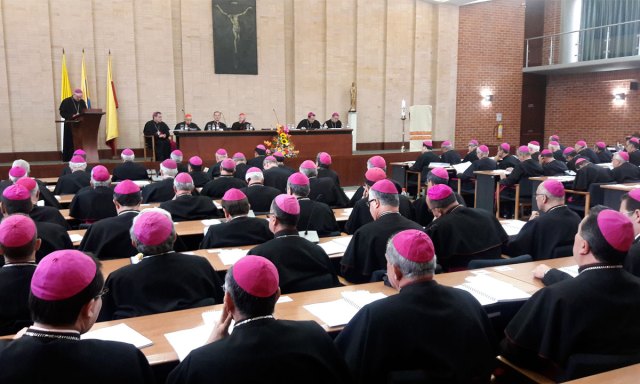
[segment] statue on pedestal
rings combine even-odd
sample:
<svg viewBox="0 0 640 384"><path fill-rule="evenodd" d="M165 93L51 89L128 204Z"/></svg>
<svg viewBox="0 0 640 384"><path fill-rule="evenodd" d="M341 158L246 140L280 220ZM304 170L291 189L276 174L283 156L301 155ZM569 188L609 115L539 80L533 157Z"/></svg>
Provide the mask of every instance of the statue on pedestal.
<svg viewBox="0 0 640 384"><path fill-rule="evenodd" d="M351 105L349 112L355 112L356 110L357 90L355 81L354 83L353 81L351 87L350 91Z"/></svg>

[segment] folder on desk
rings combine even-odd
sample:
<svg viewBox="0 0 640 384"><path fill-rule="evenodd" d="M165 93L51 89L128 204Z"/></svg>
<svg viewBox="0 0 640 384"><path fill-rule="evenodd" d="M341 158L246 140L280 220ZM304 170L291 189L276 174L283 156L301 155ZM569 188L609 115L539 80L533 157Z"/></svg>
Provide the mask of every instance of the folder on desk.
<svg viewBox="0 0 640 384"><path fill-rule="evenodd" d="M477 275L467 277L464 284L459 285L454 287L466 291L472 294L483 306L493 304L500 302L506 302L524 300L528 299L531 295L508 283L499 280L487 275Z"/></svg>

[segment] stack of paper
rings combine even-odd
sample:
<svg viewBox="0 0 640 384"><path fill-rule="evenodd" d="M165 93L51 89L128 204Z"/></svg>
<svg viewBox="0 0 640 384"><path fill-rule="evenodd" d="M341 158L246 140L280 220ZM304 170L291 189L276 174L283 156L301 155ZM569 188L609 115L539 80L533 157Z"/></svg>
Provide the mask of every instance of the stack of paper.
<svg viewBox="0 0 640 384"><path fill-rule="evenodd" d="M501 220L500 223L507 234L507 235L512 236L517 235L526 223L525 221L517 220Z"/></svg>
<svg viewBox="0 0 640 384"><path fill-rule="evenodd" d="M312 304L304 306L304 308L318 318L329 327L334 327L347 324L356 314L362 306L379 299L386 297L384 294L380 293L373 294L368 291L355 291L347 294L343 293L343 298L333 301L322 303Z"/></svg>
<svg viewBox="0 0 640 384"><path fill-rule="evenodd" d="M453 164L452 167L456 170L457 174L461 174L465 172L471 165L472 163L468 161L466 162L465 162L457 164Z"/></svg>
<svg viewBox="0 0 640 384"><path fill-rule="evenodd" d="M479 301L481 305L487 305L501 302L523 300L528 299L531 295L512 285L496 279L487 275L478 275L467 277L464 284L455 287L466 291L470 293Z"/></svg>
<svg viewBox="0 0 640 384"><path fill-rule="evenodd" d="M72 242L78 242L82 241L83 237L82 235L78 234L70 234L70 238Z"/></svg>
<svg viewBox="0 0 640 384"><path fill-rule="evenodd" d="M103 328L93 331L88 332L82 335L80 339L95 339L122 342L132 344L137 348L142 348L153 345L152 341L134 330L124 323L122 323L117 325Z"/></svg>
<svg viewBox="0 0 640 384"><path fill-rule="evenodd" d="M206 220L201 220L202 224L206 226L216 225L221 223L221 220L217 219L204 219Z"/></svg>
<svg viewBox="0 0 640 384"><path fill-rule="evenodd" d="M178 356L180 361L184 360L191 351L204 345L205 345L213 330L215 324L206 324L197 327L169 333L164 335Z"/></svg>
<svg viewBox="0 0 640 384"><path fill-rule="evenodd" d="M230 249L210 250L207 252L212 253L218 251L221 262L225 265L233 265L242 258L247 255L248 251L249 250L245 250L237 248Z"/></svg>

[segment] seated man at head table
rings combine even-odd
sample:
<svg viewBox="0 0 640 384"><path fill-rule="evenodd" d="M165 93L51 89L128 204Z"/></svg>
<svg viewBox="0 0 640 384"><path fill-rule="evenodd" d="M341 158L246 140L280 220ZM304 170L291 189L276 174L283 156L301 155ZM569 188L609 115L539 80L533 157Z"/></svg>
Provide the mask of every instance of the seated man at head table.
<svg viewBox="0 0 640 384"><path fill-rule="evenodd" d="M453 146L450 141L446 140L441 145L442 155L441 153L440 160L441 162L451 164L457 164L461 162L460 156Z"/></svg>
<svg viewBox="0 0 640 384"><path fill-rule="evenodd" d="M253 128L252 124L250 122L246 121L246 114L244 113L240 113L238 119L238 121L234 122L231 127L231 130L237 131L238 130L252 130Z"/></svg>
<svg viewBox="0 0 640 384"><path fill-rule="evenodd" d="M130 233L132 242L142 256L136 264L130 264L111 273L108 277L105 285L108 291L103 298L103 305L100 315L100 321L127 318L218 304L222 301L221 281L209 262L203 257L178 253L172 251L177 235L169 213L159 208L144 209L134 218Z"/></svg>
<svg viewBox="0 0 640 384"><path fill-rule="evenodd" d="M77 155L70 160L69 165L72 173L59 177L54 190L54 195L70 194L74 194L81 189L90 185L90 174L86 170L87 164L85 159Z"/></svg>
<svg viewBox="0 0 640 384"><path fill-rule="evenodd" d="M105 218L117 216L116 207L112 204L113 196L113 190L111 187L111 177L106 167L99 165L92 169L90 185L78 191L74 196L70 204L69 212L70 216L81 221L84 224L91 224Z"/></svg>
<svg viewBox="0 0 640 384"><path fill-rule="evenodd" d="M601 163L610 163L612 160L613 153L607 149L606 143L601 141L597 142L594 146L594 151L599 159L600 164Z"/></svg>
<svg viewBox="0 0 640 384"><path fill-rule="evenodd" d="M331 178L319 178L316 164L310 160L306 160L299 166L299 172L302 173L309 178L310 184L310 188L309 199L316 200L323 202L332 207L347 207L349 200L341 187L337 186Z"/></svg>
<svg viewBox="0 0 640 384"><path fill-rule="evenodd" d="M183 163L183 152L178 149L171 151L170 158L176 162L177 166L178 172L188 172L187 166L188 165Z"/></svg>
<svg viewBox="0 0 640 384"><path fill-rule="evenodd" d="M221 162L220 171L220 176L208 182L202 189L200 193L204 196L207 196L213 199L220 199L230 188L243 188L247 186L247 183L243 180L234 177L235 169L235 162L231 159L227 158Z"/></svg>
<svg viewBox="0 0 640 384"><path fill-rule="evenodd" d="M160 164L160 175L161 181L152 183L145 186L142 190L143 203L162 202L171 200L175 195L173 184L174 179L178 172L176 162L171 159L167 159Z"/></svg>
<svg viewBox="0 0 640 384"><path fill-rule="evenodd" d="M280 276L282 292L289 293L328 288L340 286L338 279L331 262L323 248L300 236L296 227L300 217L300 206L295 196L282 194L274 198L269 216L269 227L275 238L251 249L248 254L263 256L275 264Z"/></svg>
<svg viewBox="0 0 640 384"><path fill-rule="evenodd" d="M42 239L40 248L36 251L36 261L40 261L47 254L60 249L72 249L73 245L66 228L59 225L44 221L35 221L38 235ZM33 210L33 204L31 198L31 193L21 185L15 184L3 190L1 201L1 209L4 217L18 213L27 215Z"/></svg>
<svg viewBox="0 0 640 384"><path fill-rule="evenodd" d="M70 227L66 219L61 213L59 209L48 206L40 206L36 204L39 200L40 192L36 180L29 177L24 177L16 181L16 184L24 187L31 193L32 209L28 214L34 221L43 222L49 222L60 226L68 230Z"/></svg>
<svg viewBox="0 0 640 384"><path fill-rule="evenodd" d="M476 160L478 160L477 151L479 144L478 140L473 139L469 141L468 146L468 150L467 154L463 158L462 162L472 162L472 163Z"/></svg>
<svg viewBox="0 0 640 384"><path fill-rule="evenodd" d="M104 279L98 262L80 251L72 250L60 250L47 255L35 269L30 286L29 308L34 322L20 338L13 341L0 351L0 383L80 383L89 381L93 383L154 383L153 373L144 354L134 346L128 343L89 339L82 340L80 336L91 329L101 308Z"/></svg>
<svg viewBox="0 0 640 384"><path fill-rule="evenodd" d="M342 123L339 119L340 117L338 112L334 112L333 114L332 112L331 118L324 123L324 128L333 129L338 128L342 128Z"/></svg>
<svg viewBox="0 0 640 384"><path fill-rule="evenodd" d="M189 159L188 164L188 171L194 182L195 188L200 188L204 186L207 182L211 180L208 174L202 170L203 168L203 160L198 156L194 156Z"/></svg>
<svg viewBox="0 0 640 384"><path fill-rule="evenodd" d="M510 256L529 254L533 260L539 260L553 258L555 249L573 244L573 239L578 229L581 218L565 205L565 189L562 183L556 180L548 179L539 185L535 194L536 202L540 213L534 210L529 220L522 228L518 234L510 237L508 243L503 252Z"/></svg>
<svg viewBox="0 0 640 384"><path fill-rule="evenodd" d="M316 129L321 129L320 122L316 120L315 119L316 116L314 112L309 112L308 115L307 119L304 119L299 122L296 129L307 129L311 130Z"/></svg>
<svg viewBox="0 0 640 384"><path fill-rule="evenodd" d="M515 168L520 162L518 158L510 154L510 150L511 146L507 143L503 143L498 146L497 153L495 159L497 162L498 169L505 170L509 168Z"/></svg>
<svg viewBox="0 0 640 384"><path fill-rule="evenodd" d="M506 328L502 354L510 361L522 367L552 374L563 381L577 377L567 377L565 371L575 355L597 357L601 360L608 356L612 359L640 354L640 329L637 325L640 318L640 280L623 269L624 258L634 239L633 225L626 215L609 209L593 210L581 223L574 240L573 257L579 267L578 276L541 289L528 299ZM610 323L615 318L615 327Z"/></svg>
<svg viewBox="0 0 640 384"><path fill-rule="evenodd" d="M373 221L373 217L367 204L370 189L372 185L381 180L386 179L386 174L381 168L371 168L365 173L364 192L363 198L358 201L354 206L345 225L345 232L349 234L354 234L361 227ZM407 196L399 194L399 213L406 218L410 220L414 220L416 213L414 206Z"/></svg>
<svg viewBox="0 0 640 384"><path fill-rule="evenodd" d="M161 203L159 207L169 212L174 222L217 218L221 217L217 208L212 199L206 196L197 195L193 195L195 188L193 180L188 173L179 173L174 179L173 185L175 196L173 199Z"/></svg>
<svg viewBox="0 0 640 384"><path fill-rule="evenodd" d="M132 244L129 232L134 218L139 214L142 198L139 186L130 180L124 180L115 187L112 197L117 212L117 216L101 220L89 226L80 243L79 250L92 254L98 259L103 260L123 258L127 258L136 255L138 251Z"/></svg>
<svg viewBox="0 0 640 384"><path fill-rule="evenodd" d="M184 119L184 121L182 122L177 123L175 127L174 126L174 131L184 130L185 131L198 131L202 130L198 127L198 125L192 121L192 115L190 114L185 114Z"/></svg>
<svg viewBox="0 0 640 384"><path fill-rule="evenodd" d="M544 176L559 176L566 175L566 171L568 170L566 163L563 161L556 160L553 154L550 149L546 149L541 151L539 158L539 160L543 168L543 172Z"/></svg>
<svg viewBox="0 0 640 384"><path fill-rule="evenodd" d="M35 224L28 216L21 214L13 214L0 222L0 250L4 257L4 264L0 269L0 312L0 335L8 335L16 333L24 327L32 324L28 303L31 279L36 268L35 253L40 244Z"/></svg>
<svg viewBox="0 0 640 384"><path fill-rule="evenodd" d="M112 181L120 181L128 179L131 180L148 180L148 176L147 171L144 166L140 164L135 162L135 154L131 149L127 148L121 152L121 156L123 163L117 166L113 170L113 174Z"/></svg>
<svg viewBox="0 0 640 384"><path fill-rule="evenodd" d="M470 208L462 206L457 202L452 190L449 186L441 184L431 187L427 192L427 203L435 218L431 224L426 228L426 232L430 237L434 244L439 263L445 271L452 271L466 269L469 261L476 259L500 259L502 246L508 242L508 236L494 215L482 209Z"/></svg>
<svg viewBox="0 0 640 384"><path fill-rule="evenodd" d="M234 178L235 177L241 180L245 180L246 182L246 172L249 167L248 168L247 163L246 156L241 152L237 152L233 154L232 158L236 165L236 169L234 174Z"/></svg>
<svg viewBox="0 0 640 384"><path fill-rule="evenodd" d="M300 217L297 226L298 231L316 231L319 237L338 236L340 232L333 210L326 204L322 202L309 199L310 186L309 179L303 174L298 172L291 175L288 180L287 185L287 194L295 196L298 200L300 207Z"/></svg>
<svg viewBox="0 0 640 384"><path fill-rule="evenodd" d="M246 171L245 178L249 186L239 189L245 194L254 213L261 213L268 212L271 206L271 204L274 198L281 193L278 189L264 185L264 175L261 169L256 167L252 167Z"/></svg>
<svg viewBox="0 0 640 384"><path fill-rule="evenodd" d="M221 204L226 221L219 224L210 225L199 248L201 249L216 248L260 244L273 239L273 234L269 228L268 222L262 218L250 217L248 216L251 206L247 197L243 192L235 188L230 188L222 198Z"/></svg>
<svg viewBox="0 0 640 384"><path fill-rule="evenodd" d="M617 152L613 155L611 163L614 169L610 170L611 175L615 182L620 183L634 182L640 181L640 167L636 166L629 162L629 154L626 152Z"/></svg>
<svg viewBox="0 0 640 384"><path fill-rule="evenodd" d="M399 232L390 238L386 246L387 274L391 285L400 293L376 301L363 307L339 334L334 343L343 354L356 383L386 383L401 372L413 371L412 382L439 383L488 383L494 366L497 345L492 326L484 310L477 300L468 292L438 284L435 280L436 257L431 239L424 232L410 229ZM455 332L445 332L446 328Z"/></svg>
<svg viewBox="0 0 640 384"><path fill-rule="evenodd" d="M204 127L205 132L206 131L213 131L224 130L227 128L226 124L220 121L221 116L221 112L216 110L213 114L213 120L206 123Z"/></svg>
<svg viewBox="0 0 640 384"><path fill-rule="evenodd" d="M384 270L386 266L385 252L388 239L395 233L401 230L410 229L424 230L422 226L402 216L399 212L400 199L395 186L392 182L386 179L382 179L373 184L369 189L366 204L374 221L364 225L355 232L347 248L341 261L341 275L351 283L363 283L371 281L374 277L374 272Z"/></svg>
<svg viewBox="0 0 640 384"><path fill-rule="evenodd" d="M220 176L220 170L221 162L226 159L228 158L228 154L227 150L223 148L220 148L216 150L215 155L215 164L212 164L209 168L207 172L208 176L212 179L213 179Z"/></svg>
<svg viewBox="0 0 640 384"><path fill-rule="evenodd" d="M412 203L415 210L415 221L421 225L426 227L433 221L434 217L427 204L427 195L425 192L425 196L417 199ZM449 175L445 168L440 167L436 167L429 172L425 180L426 189L427 191L432 187L439 184L448 185L449 181ZM465 202L461 195L454 191L455 200L461 205L466 206Z"/></svg>
<svg viewBox="0 0 640 384"><path fill-rule="evenodd" d="M263 162L266 156L266 147L262 144L260 144L255 147L254 154L254 158L248 160L247 162L247 166L250 167L256 167L262 169L263 169Z"/></svg>
<svg viewBox="0 0 640 384"><path fill-rule="evenodd" d="M314 321L298 321L276 320L273 315L276 302L280 295L278 271L272 262L260 256L246 256L229 269L226 275L224 304L220 321L214 330L207 345L194 350L171 372L167 384L189 384L210 383L213 377L216 381L246 383L252 382L281 383L303 382L308 383L350 383L351 379L344 361L326 332ZM233 333L229 333L231 321L235 321Z"/></svg>

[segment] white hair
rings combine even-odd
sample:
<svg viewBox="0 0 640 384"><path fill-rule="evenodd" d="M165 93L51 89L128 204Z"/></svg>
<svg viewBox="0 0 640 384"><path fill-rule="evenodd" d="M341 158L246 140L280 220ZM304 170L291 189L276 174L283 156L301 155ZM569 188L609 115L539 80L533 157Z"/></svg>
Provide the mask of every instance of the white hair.
<svg viewBox="0 0 640 384"><path fill-rule="evenodd" d="M249 173L246 173L245 178L247 180L253 181L257 181L261 182L264 181L264 176L262 172L253 172Z"/></svg>
<svg viewBox="0 0 640 384"><path fill-rule="evenodd" d="M162 165L160 167L161 172L163 176L168 177L174 178L177 175L178 171L177 169L171 169L167 168Z"/></svg>
<svg viewBox="0 0 640 384"><path fill-rule="evenodd" d="M30 173L30 165L26 160L20 159L18 159L13 162L12 167L19 167L25 170L27 175Z"/></svg>
<svg viewBox="0 0 640 384"><path fill-rule="evenodd" d="M127 155L121 154L121 157L123 161L134 161L135 157L135 155L134 154L130 155Z"/></svg>
<svg viewBox="0 0 640 384"><path fill-rule="evenodd" d="M539 145L529 144L528 145L528 146L531 152L535 153L540 151L540 147Z"/></svg>

